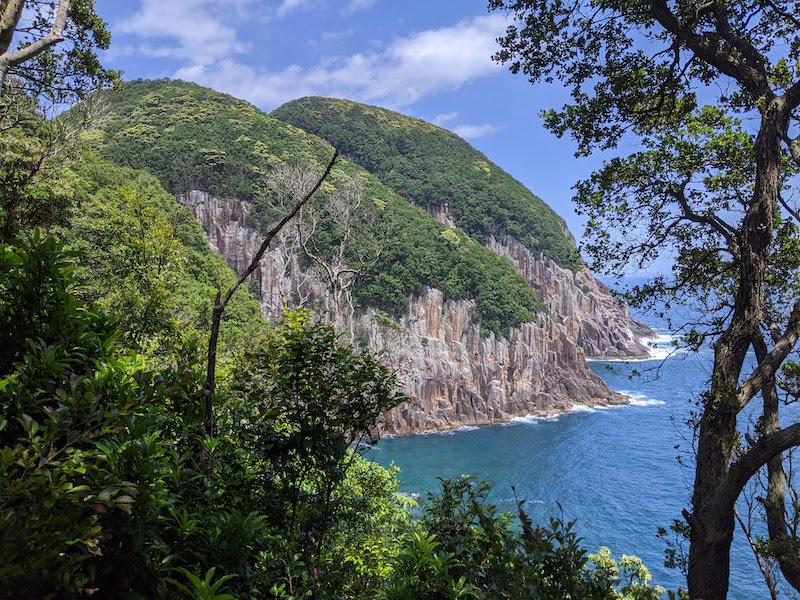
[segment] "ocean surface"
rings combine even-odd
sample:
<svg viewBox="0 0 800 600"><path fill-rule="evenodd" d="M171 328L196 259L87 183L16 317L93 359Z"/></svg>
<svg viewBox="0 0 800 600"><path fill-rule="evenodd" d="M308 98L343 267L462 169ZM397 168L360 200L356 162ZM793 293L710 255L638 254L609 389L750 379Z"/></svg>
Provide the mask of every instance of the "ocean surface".
<svg viewBox="0 0 800 600"><path fill-rule="evenodd" d="M664 543L656 537L658 527L667 527L689 503L693 470L680 464L678 458L691 465L689 430L683 422L691 408L691 404L708 379L711 363L711 350L693 354L671 352L670 333L662 330L655 344L657 359L625 363L592 362L591 366L613 389L632 397L628 406L600 409L579 406L570 413L534 418L520 418L509 424L464 429L447 432L383 438L366 456L386 466L395 463L400 469L401 491L418 494L437 489L437 478L468 474L493 483L492 502L511 512L516 506L512 485L518 498L527 500L527 512L543 522L563 506L566 519L577 519L577 528L590 552L607 545L616 557L633 553L644 560L656 583L672 590L686 583L681 573L664 568ZM733 550L729 599L736 600L770 598L749 546L737 529ZM630 377L635 370L643 374Z"/></svg>

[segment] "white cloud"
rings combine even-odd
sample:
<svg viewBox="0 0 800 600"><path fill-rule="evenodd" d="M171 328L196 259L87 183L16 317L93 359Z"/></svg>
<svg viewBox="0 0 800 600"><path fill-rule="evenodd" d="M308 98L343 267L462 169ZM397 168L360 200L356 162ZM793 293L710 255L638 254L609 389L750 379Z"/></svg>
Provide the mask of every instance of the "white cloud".
<svg viewBox="0 0 800 600"><path fill-rule="evenodd" d="M277 17L284 17L297 10L301 9L306 10L314 6L334 4L333 2L322 0L282 0L275 12ZM377 0L349 0L340 11L342 15L349 16L357 12L371 7L375 4ZM342 0L337 0L335 4L340 4Z"/></svg>
<svg viewBox="0 0 800 600"><path fill-rule="evenodd" d="M318 93L310 83L306 81L301 68L294 66L277 73L257 72L252 67L230 60L224 60L210 67L208 65L196 64L180 68L174 76L179 79L196 82L249 101L266 109L273 108L291 99Z"/></svg>
<svg viewBox="0 0 800 600"><path fill-rule="evenodd" d="M308 5L310 1L306 0L283 0L277 9L276 13L278 17L283 17L297 9Z"/></svg>
<svg viewBox="0 0 800 600"><path fill-rule="evenodd" d="M138 49L146 56L173 58L201 65L211 65L226 57L246 52L249 46L238 39L235 28L215 15L226 14L232 17L245 15L247 6L251 0L243 2L234 0L143 0L139 10L121 23L115 24L114 31L133 35L145 40Z"/></svg>
<svg viewBox="0 0 800 600"><path fill-rule="evenodd" d="M495 48L495 40L504 30L504 18L499 15L488 15L465 20L453 26L423 31L394 40L382 49L362 52L347 56L328 57L312 67L291 66L279 72L243 64L229 55L212 62L193 60L175 73L176 77L194 81L248 100L264 108L271 108L292 98L314 94L341 97L395 107L409 106L422 98L441 92L455 90L474 80L497 72L500 68L489 59Z"/></svg>
<svg viewBox="0 0 800 600"><path fill-rule="evenodd" d="M461 113L455 112L436 115L430 122L441 127L446 127L459 136L465 139L474 139L489 136L503 129L502 127L490 124L475 125L463 124L452 126L451 124L458 121Z"/></svg>
<svg viewBox="0 0 800 600"><path fill-rule="evenodd" d="M345 15L350 15L360 10L368 9L376 4L376 0L350 0L342 12Z"/></svg>
<svg viewBox="0 0 800 600"><path fill-rule="evenodd" d="M460 115L458 112L450 112L452 113L441 114L434 117L431 121L434 124L440 126L444 126L448 123L450 123L458 119Z"/></svg>
<svg viewBox="0 0 800 600"><path fill-rule="evenodd" d="M320 36L321 39L326 42L342 40L352 36L356 31L356 29L351 28L346 30L336 31L329 31L323 32Z"/></svg>
<svg viewBox="0 0 800 600"><path fill-rule="evenodd" d="M503 129L502 127L490 124L474 125L465 124L453 128L452 131L457 135L465 139L475 139L491 135Z"/></svg>

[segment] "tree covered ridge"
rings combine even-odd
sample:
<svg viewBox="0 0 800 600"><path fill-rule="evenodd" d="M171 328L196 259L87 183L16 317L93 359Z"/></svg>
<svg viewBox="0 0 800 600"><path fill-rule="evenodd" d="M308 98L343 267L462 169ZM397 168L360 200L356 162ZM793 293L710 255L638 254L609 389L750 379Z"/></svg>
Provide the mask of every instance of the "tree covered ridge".
<svg viewBox="0 0 800 600"><path fill-rule="evenodd" d="M582 263L574 242L566 231L566 224L551 208L460 137L440 127L386 109L345 100L316 97L307 97L286 103L271 113L275 117L322 137L338 148L349 158L374 174L408 200L419 206L448 206L457 226L479 242L485 243L490 236L500 239L509 234L535 252L542 252L563 267L577 271Z"/></svg>
<svg viewBox="0 0 800 600"><path fill-rule="evenodd" d="M166 80L133 82L106 94L110 109L103 127L104 137L98 141L100 154L112 162L153 173L169 192L177 194L199 188L220 197L250 201L253 205L250 226L265 229L275 217L274 196L264 185L264 178L281 165L306 163L320 168L333 151L329 143L316 136L265 114L250 104L193 84ZM320 205L330 193L355 179L363 180L365 197L378 211L386 239L377 264L354 284L353 298L360 307L375 307L398 317L406 311L409 295L420 295L426 287L441 289L448 299L473 299L483 330L506 334L510 328L532 320L543 306L525 279L508 259L499 257L464 232L449 230L421 209L412 205L382 180L351 161L339 161L321 192ZM335 243L330 234L321 238L322 245Z"/></svg>

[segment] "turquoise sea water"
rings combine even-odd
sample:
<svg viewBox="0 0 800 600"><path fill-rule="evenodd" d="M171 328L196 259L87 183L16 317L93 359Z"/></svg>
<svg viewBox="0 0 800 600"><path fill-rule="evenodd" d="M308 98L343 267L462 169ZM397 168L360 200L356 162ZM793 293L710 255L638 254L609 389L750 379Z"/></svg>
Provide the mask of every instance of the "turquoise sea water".
<svg viewBox="0 0 800 600"><path fill-rule="evenodd" d="M437 478L469 474L493 483L493 502L512 512L515 508L513 485L519 498L526 498L528 511L543 521L558 510L557 501L564 507L566 518L578 520L578 528L590 552L602 545L610 547L615 556L634 553L645 561L657 583L671 589L684 584L680 573L663 568L664 545L656 536L658 526L667 526L688 506L693 470L681 466L676 457L691 450L683 420L691 408L690 403L707 380L712 354L708 351L696 355L676 354L667 359L630 363L593 362L592 367L611 387L634 398L631 405L600 410L581 407L570 413L544 418L519 419L514 423L441 433L385 438L366 456L386 466L394 462L401 470L399 477L403 492L421 494L437 488ZM738 530L732 557L732 577L729 598L735 600L770 598L749 548ZM633 370L646 371L643 377L628 378ZM658 368L657 376L647 368Z"/></svg>

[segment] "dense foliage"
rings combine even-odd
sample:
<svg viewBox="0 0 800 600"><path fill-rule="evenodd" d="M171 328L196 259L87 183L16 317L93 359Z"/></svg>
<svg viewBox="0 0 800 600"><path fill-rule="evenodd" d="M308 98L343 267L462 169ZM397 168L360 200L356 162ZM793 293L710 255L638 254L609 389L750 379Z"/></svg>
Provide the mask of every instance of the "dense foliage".
<svg viewBox="0 0 800 600"><path fill-rule="evenodd" d="M8 241L21 229L65 222L68 207L74 202L75 180L66 168L77 156L76 145L65 140L75 128L63 118L47 119L37 109L36 102L15 88L0 108L0 191L0 240ZM79 111L75 111L76 120L80 120Z"/></svg>
<svg viewBox="0 0 800 600"><path fill-rule="evenodd" d="M458 136L434 125L384 109L342 100L313 97L289 102L270 113L275 117L324 138L350 159L362 166L415 205L425 207L447 207L457 226L482 244L492 237L501 240L507 235L513 236L534 252L542 252L562 266L575 270L581 266L580 257L562 219L547 205Z"/></svg>
<svg viewBox="0 0 800 600"><path fill-rule="evenodd" d="M230 392L220 412L218 437L203 438L201 393L202 369L196 362L199 352L190 344L178 348L164 368L156 370L142 356L125 350L115 323L81 303L72 287L73 258L53 239L37 233L3 247L0 284L3 342L16 360L0 371L0 541L0 597L70 597L99 591L104 597L175 597L176 589L188 589L187 597L197 597L198 588L222 582L240 597L268 597L274 584L278 598L282 580L311 587L325 547L320 518L327 524L340 552L366 535L356 533L361 519L392 531L406 521L392 476L352 454L347 442L372 428L379 411L397 401L388 372L365 356L356 356L337 345L331 330L312 323L306 315L291 317L234 367L259 371L248 390ZM334 388L343 407L363 406L361 411L342 411L337 422L330 422L321 403ZM329 444L306 444L307 426L328 437ZM281 363L279 372L256 360L266 355ZM357 489L368 489L369 502L350 496ZM381 547L390 544L373 531L371 541ZM330 508L324 514L316 510L324 500ZM269 395L254 394L260 384Z"/></svg>
<svg viewBox="0 0 800 600"><path fill-rule="evenodd" d="M140 351L158 352L192 336L205 335L210 323L211 307L216 291L228 286L236 278L222 258L209 248L199 223L165 191L155 178L140 171L117 167L86 152L83 160L70 175L76 182L78 206L67 225L53 231L73 250L80 251L82 259L74 274L81 299L120 316L120 328L128 345ZM222 330L223 343L234 344L250 339L263 328L258 302L252 295L243 290L235 295L226 313Z"/></svg>
<svg viewBox="0 0 800 600"><path fill-rule="evenodd" d="M200 188L223 198L233 197L253 202L252 226L267 226L276 215L274 195L265 181L278 165L305 163L318 167L326 163L334 150L322 139L265 115L249 104L195 85L172 81L141 81L127 84L123 90L107 94L111 106L100 151L109 160L152 173L174 194ZM333 171L329 184L321 190L322 204L327 194L357 178L364 180L364 195L377 209L384 232L379 262L354 284L353 297L363 307L374 306L397 316L406 310L409 294L421 294L426 286L441 289L447 298L474 299L484 330L501 332L530 320L542 307L524 278L507 259L502 259L462 232L450 231L355 164L342 161ZM322 245L335 243L330 233L320 232Z"/></svg>
<svg viewBox="0 0 800 600"><path fill-rule="evenodd" d="M101 152L104 156L124 165L142 169L156 176L169 192L182 193L195 189L205 190L219 197L252 200L256 197L256 188L271 166L287 161L321 164L332 154L330 146L320 139L279 123L248 103L196 85L177 81L162 80L158 81L135 81L126 84L123 89L106 93L111 110L103 127L108 137Z"/></svg>
<svg viewBox="0 0 800 600"><path fill-rule="evenodd" d="M10 79L30 94L46 104L72 101L100 88L115 84L120 74L103 68L96 52L108 49L111 37L105 23L96 13L94 0L7 0L0 3L0 97L5 97ZM0 112L5 107L0 102Z"/></svg>
<svg viewBox="0 0 800 600"><path fill-rule="evenodd" d="M401 401L389 371L370 358L341 346L330 328L314 323L308 313L291 313L237 358L223 387L215 437L203 436L202 373L193 344L184 344L159 368L125 347L115 322L79 300L73 286L74 255L65 252L56 240L36 232L3 245L0 255L0 326L14 362L0 366L0 598L75 598L90 595L113 598L430 598L545 598L650 599L656 595L642 566L623 557L624 575L606 553L591 558L581 546L572 526L557 520L535 528L520 507L521 530L486 502L487 486L469 481L443 482L441 494L431 496L418 523L412 520L393 473L358 456L359 441L371 435L379 412Z"/></svg>
<svg viewBox="0 0 800 600"><path fill-rule="evenodd" d="M34 118L32 128L10 128L12 142L0 148L0 196L18 194L0 213L5 222L0 246L0 598L177 598L219 600L242 598L384 598L546 598L649 599L656 595L641 564L624 556L619 567L605 550L592 558L581 547L572 526L555 519L543 528L534 527L519 505L520 532L510 526L513 518L486 504L487 487L465 479L442 483L442 494L430 497L421 521L413 522L394 473L360 457L382 411L403 402L390 371L366 353L357 353L307 312L290 312L268 327L258 322L255 299L242 293L226 314L227 362L218 389L214 435L205 432L203 348L195 341L206 327L211 293L225 286L234 275L206 246L199 227L151 175L102 161L85 147L104 148L103 134L84 134L83 162L76 155L49 171L32 166L24 151L45 139L56 152L64 150L65 137L47 135L52 122ZM34 33L48 11L71 6L77 53L86 52L86 67L100 69L92 52L79 45L92 37L99 47L108 43L91 1L33 2ZM462 235L435 228L450 250L476 243ZM51 92L60 57L51 55L41 84ZM28 3L0 2L0 13L15 6L21 11ZM25 119L38 116L35 103L27 103ZM481 266L480 255L467 251L463 256ZM57 218L33 208L48 208L52 200ZM192 177L208 174L200 162ZM472 293L471 283L452 282ZM247 186L253 178L245 175L237 183ZM75 120L74 110L59 122ZM48 233L30 226L52 226Z"/></svg>

